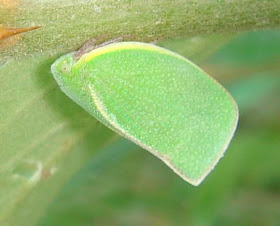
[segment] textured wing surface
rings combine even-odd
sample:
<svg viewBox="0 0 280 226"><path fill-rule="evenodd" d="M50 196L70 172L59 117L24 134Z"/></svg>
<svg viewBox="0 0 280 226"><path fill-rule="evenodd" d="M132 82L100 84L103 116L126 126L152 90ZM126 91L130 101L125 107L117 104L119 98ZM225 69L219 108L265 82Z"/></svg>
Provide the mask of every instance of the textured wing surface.
<svg viewBox="0 0 280 226"><path fill-rule="evenodd" d="M120 43L119 48L94 57L84 70L90 71L89 84L95 106L100 113L115 130L158 156L183 178L193 184L198 184L209 172L220 158L227 147L236 127L237 119L237 110L236 105L231 96L214 80L190 62L177 55L158 47L145 48L136 44L131 44L131 48L123 48Z"/></svg>

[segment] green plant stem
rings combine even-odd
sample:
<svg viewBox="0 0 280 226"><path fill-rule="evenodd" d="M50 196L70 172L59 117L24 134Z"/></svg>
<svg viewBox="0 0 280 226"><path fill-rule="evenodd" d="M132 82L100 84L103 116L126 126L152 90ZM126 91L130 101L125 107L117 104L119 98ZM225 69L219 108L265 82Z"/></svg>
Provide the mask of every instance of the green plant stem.
<svg viewBox="0 0 280 226"><path fill-rule="evenodd" d="M0 58L20 57L37 52L48 52L52 55L58 53L66 52L77 49L78 47L91 38L107 34L108 38L125 35L132 35L135 40L148 42L184 36L190 36L221 33L232 33L255 29L263 29L279 27L280 23L280 0L241 0L237 1L227 0L214 0L210 1L200 0L178 0L174 1L166 0L152 0L148 1L144 0L133 1L123 0L118 1L112 0L103 0L91 1L81 0L41 1L23 0L14 8L9 10L5 8L0 8L0 24L6 27L19 27L42 26L39 30L26 33L24 39L8 47L1 49Z"/></svg>

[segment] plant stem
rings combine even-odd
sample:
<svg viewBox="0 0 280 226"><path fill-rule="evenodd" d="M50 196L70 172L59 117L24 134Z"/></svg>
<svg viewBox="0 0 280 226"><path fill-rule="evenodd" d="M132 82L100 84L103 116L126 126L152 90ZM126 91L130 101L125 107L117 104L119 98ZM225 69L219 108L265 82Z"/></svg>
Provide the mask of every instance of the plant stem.
<svg viewBox="0 0 280 226"><path fill-rule="evenodd" d="M133 0L98 0L94 1L78 0L43 1L21 0L17 4L13 3L13 8L0 8L0 24L6 27L19 27L42 26L40 29L21 35L25 38L8 45L2 43L1 58L18 57L38 52L47 51L52 55L60 53L74 50L90 39L107 33L109 38L125 35L130 35L135 36L135 40L148 42L185 36L191 36L221 33L234 33L247 30L264 29L279 27L280 23L280 0L241 0L237 1L229 0L178 0L174 1L166 0Z"/></svg>

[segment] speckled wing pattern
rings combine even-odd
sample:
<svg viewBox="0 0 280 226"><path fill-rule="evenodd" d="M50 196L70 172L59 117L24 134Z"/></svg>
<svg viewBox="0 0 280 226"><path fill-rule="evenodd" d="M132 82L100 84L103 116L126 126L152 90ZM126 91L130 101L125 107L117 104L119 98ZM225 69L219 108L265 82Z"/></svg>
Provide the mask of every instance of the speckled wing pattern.
<svg viewBox="0 0 280 226"><path fill-rule="evenodd" d="M81 58L74 66L74 71L86 73L85 85L89 90L95 110L99 113L97 117L112 129L157 156L169 166L184 179L194 185L198 185L211 170L223 155L232 137L236 127L238 115L237 107L232 97L222 86L191 62L179 55L159 47L153 45L134 42L126 42L109 45L95 50Z"/></svg>

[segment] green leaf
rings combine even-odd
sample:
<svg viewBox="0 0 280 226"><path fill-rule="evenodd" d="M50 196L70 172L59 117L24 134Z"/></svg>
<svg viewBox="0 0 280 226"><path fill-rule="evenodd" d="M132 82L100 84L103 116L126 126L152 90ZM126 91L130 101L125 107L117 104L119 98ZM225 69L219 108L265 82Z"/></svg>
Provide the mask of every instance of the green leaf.
<svg viewBox="0 0 280 226"><path fill-rule="evenodd" d="M14 218L15 211L23 204L26 209L28 205L34 214L38 209L38 200L32 200L35 202L27 204L25 200L33 189L37 187L37 191L41 196L39 200L44 199L49 202L62 185L70 178L73 173L87 161L89 157L108 143L114 134L98 123L85 112L66 98L57 87L53 79L49 69L54 59L49 57L37 56L33 58L27 58L19 62L10 61L1 67L1 90L0 101L1 105L0 112L1 117L0 122L0 144L1 150L0 169L0 182L1 186L0 193L0 222L8 222ZM42 191L47 185L48 189L48 196L45 195L46 190ZM42 202L42 208L45 206Z"/></svg>

